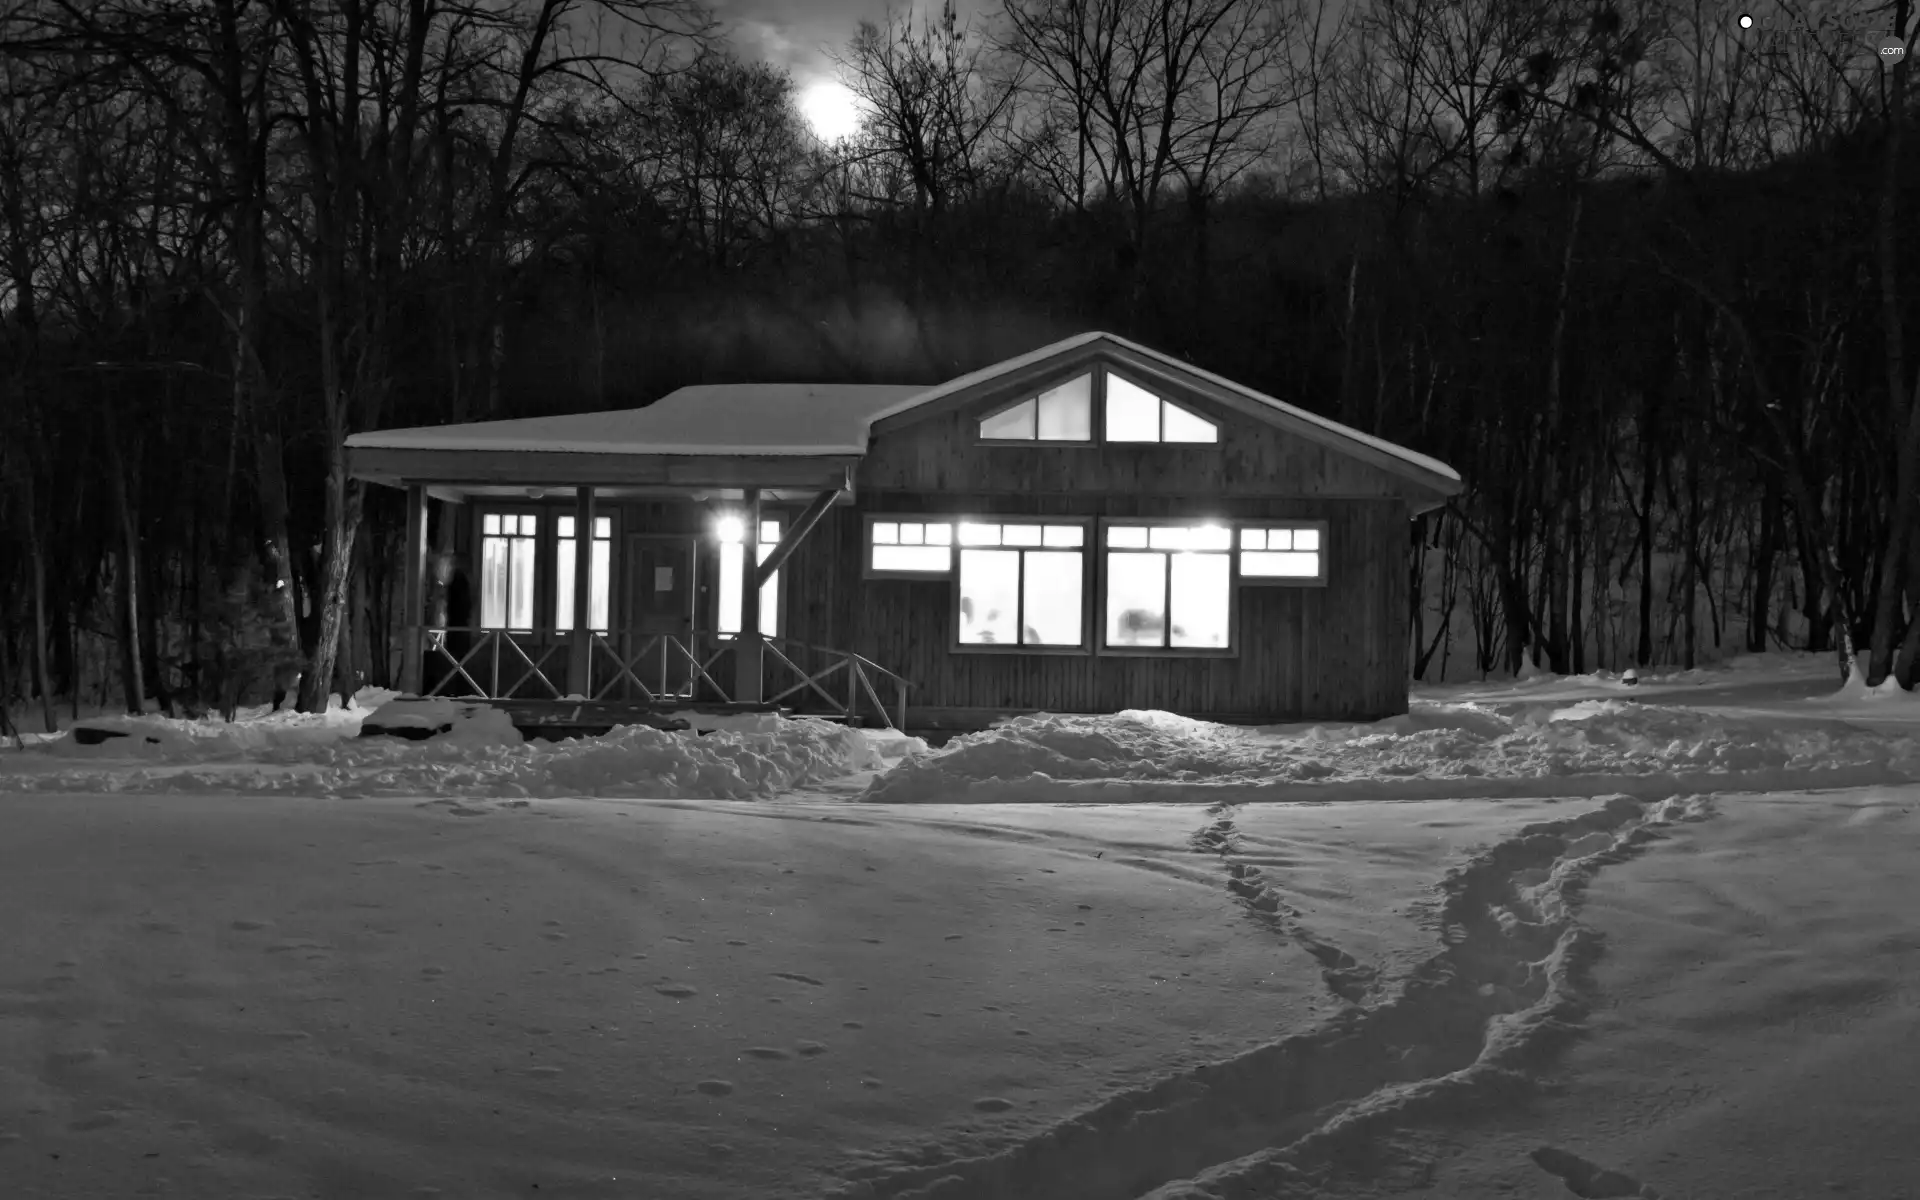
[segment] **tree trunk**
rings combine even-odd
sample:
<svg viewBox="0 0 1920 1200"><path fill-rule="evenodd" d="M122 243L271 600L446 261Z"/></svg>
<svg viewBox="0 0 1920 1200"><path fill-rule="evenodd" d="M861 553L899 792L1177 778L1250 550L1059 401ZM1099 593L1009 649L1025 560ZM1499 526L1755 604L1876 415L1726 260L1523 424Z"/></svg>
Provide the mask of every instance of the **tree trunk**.
<svg viewBox="0 0 1920 1200"><path fill-rule="evenodd" d="M1751 653L1763 653L1767 648L1768 619L1779 536L1779 485L1772 473L1768 473L1764 482L1757 540L1755 549L1753 586L1748 615L1746 649Z"/></svg>
<svg viewBox="0 0 1920 1200"><path fill-rule="evenodd" d="M105 441L107 445L120 544L117 552L116 587L119 601L118 630L123 697L128 712L137 715L145 712L145 695L141 672L139 594L140 553L137 522L134 515L128 476L129 462L137 468L139 454L137 440L132 456L123 455L110 409L106 410Z"/></svg>

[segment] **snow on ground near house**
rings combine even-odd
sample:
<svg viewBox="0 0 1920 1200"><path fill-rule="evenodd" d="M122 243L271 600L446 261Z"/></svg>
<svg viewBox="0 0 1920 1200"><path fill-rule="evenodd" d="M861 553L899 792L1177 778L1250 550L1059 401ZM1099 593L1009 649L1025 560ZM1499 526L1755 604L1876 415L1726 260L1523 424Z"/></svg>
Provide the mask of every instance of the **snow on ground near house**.
<svg viewBox="0 0 1920 1200"><path fill-rule="evenodd" d="M1299 862L1270 910L1228 888L1217 818L1184 806L1069 810L566 800L484 802L175 795L13 795L0 797L0 906L11 915L0 971L0 1167L13 1195L423 1197L784 1197L815 1194L848 1171L888 1180L924 1169L874 1155L879 1147L923 1144L913 1161L966 1161L1206 1062L1230 1061L1342 1007L1323 979L1336 929L1370 958L1346 978L1378 990L1433 947L1417 913L1444 864L1569 804L1432 804L1304 809L1271 844Z"/></svg>

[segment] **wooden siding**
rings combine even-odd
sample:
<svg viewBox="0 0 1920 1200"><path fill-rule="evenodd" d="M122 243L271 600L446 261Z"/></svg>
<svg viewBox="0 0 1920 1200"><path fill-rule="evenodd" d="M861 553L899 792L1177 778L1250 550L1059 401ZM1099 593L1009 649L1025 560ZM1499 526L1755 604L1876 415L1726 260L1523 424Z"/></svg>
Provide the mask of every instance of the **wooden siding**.
<svg viewBox="0 0 1920 1200"><path fill-rule="evenodd" d="M1209 503L1158 495L943 495L863 491L858 507L831 512L789 562L786 618L792 637L857 651L913 681L912 706L1017 711L1109 712L1130 707L1271 719L1368 719L1406 712L1407 507L1397 498L1366 500L1231 498ZM904 581L862 579L863 513L991 514L1053 516L1168 517L1204 514L1227 519L1324 520L1329 524L1326 586L1239 585L1235 654L1229 657L1135 656L953 652L954 592L952 580Z"/></svg>
<svg viewBox="0 0 1920 1200"><path fill-rule="evenodd" d="M1388 497L1409 495L1410 484L1386 471L1196 395L1155 384L1161 394L1220 426L1220 442L1209 445L1161 444L1032 445L982 444L978 437L978 419L1022 394L998 393L961 408L937 412L921 421L877 430L869 451L854 473L860 492L881 491L1035 494L1142 493L1167 496L1250 497L1285 495L1343 497Z"/></svg>

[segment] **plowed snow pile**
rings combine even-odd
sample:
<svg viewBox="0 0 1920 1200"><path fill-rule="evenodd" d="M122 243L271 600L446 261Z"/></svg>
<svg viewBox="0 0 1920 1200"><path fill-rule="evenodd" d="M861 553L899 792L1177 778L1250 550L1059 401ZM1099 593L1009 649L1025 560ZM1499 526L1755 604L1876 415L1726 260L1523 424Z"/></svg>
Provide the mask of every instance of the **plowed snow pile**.
<svg viewBox="0 0 1920 1200"><path fill-rule="evenodd" d="M64 738L17 755L21 769L0 774L0 790L91 792L243 792L328 796L444 794L452 790L469 797L603 796L690 799L757 799L878 767L922 743L893 735L868 733L821 720L768 718L703 735L626 725L605 735L558 742L525 742L501 712L485 709L427 741L353 737L359 723L344 720L226 724L151 717L115 719L110 725L128 734L91 747Z"/></svg>
<svg viewBox="0 0 1920 1200"><path fill-rule="evenodd" d="M1865 729L1833 720L1784 721L1772 714L1741 715L1595 698L1567 704L1504 706L1415 700L1408 715L1368 724L1236 728L1145 710L1093 716L1045 714L1011 719L993 729L955 739L942 751L909 759L873 781L863 798L881 802L1196 800L1300 799L1326 784L1376 785L1384 795L1471 794L1487 792L1486 781L1528 781L1529 794L1541 794L1539 781L1639 778L1652 782L1723 780L1747 786L1814 786L1819 776L1852 783L1911 776L1920 764L1913 740L1902 731ZM1353 799L1368 789L1345 786L1340 798Z"/></svg>

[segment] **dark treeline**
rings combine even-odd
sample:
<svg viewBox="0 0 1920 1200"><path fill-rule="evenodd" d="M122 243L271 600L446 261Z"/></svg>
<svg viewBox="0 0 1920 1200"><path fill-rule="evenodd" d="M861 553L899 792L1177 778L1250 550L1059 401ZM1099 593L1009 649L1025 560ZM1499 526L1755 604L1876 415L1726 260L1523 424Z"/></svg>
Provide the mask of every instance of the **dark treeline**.
<svg viewBox="0 0 1920 1200"><path fill-rule="evenodd" d="M0 698L178 705L224 704L297 659L303 709L359 682L390 683L398 560L396 499L346 478L343 438L362 429L640 405L684 383L763 379L931 383L1085 328L1107 328L1452 463L1470 491L1415 527L1413 659L1421 676L1675 663L1781 646L1857 653L1868 678L1912 684L1920 651L1920 274L1911 60L1877 56L1864 29L1909 30L1913 5L1763 0L1766 29L1739 30L1732 4L1693 0L1013 0L971 25L921 8L849 30L840 69L868 114L859 135L829 147L808 133L787 75L729 54L724 29L694 0L8 0L0 25Z"/></svg>

